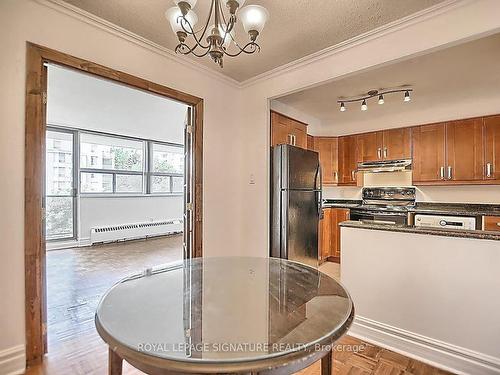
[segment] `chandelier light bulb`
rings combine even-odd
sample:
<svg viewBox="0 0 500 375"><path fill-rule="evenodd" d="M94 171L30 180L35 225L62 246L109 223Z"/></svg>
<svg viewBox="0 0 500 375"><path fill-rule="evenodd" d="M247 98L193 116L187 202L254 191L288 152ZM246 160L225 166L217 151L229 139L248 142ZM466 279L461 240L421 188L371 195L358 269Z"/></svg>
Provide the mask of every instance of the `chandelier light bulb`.
<svg viewBox="0 0 500 375"><path fill-rule="evenodd" d="M342 112L346 111L346 108L343 102L340 104L340 111Z"/></svg>
<svg viewBox="0 0 500 375"><path fill-rule="evenodd" d="M363 100L361 107L362 112L363 111L366 111L368 109L367 106L366 100Z"/></svg>
<svg viewBox="0 0 500 375"><path fill-rule="evenodd" d="M411 99L409 91L406 91L404 95L404 102L409 102Z"/></svg>
<svg viewBox="0 0 500 375"><path fill-rule="evenodd" d="M382 105L383 103L384 105L384 100L383 95L379 95L378 104Z"/></svg>
<svg viewBox="0 0 500 375"><path fill-rule="evenodd" d="M165 12L165 16L170 23L172 29L174 33L181 32L185 32L181 24L182 22L185 29L189 31L189 27L185 21L181 18L182 14L180 9L176 7L172 7ZM192 27L197 23L198 19L197 15L194 11L190 10L185 17Z"/></svg>
<svg viewBox="0 0 500 375"><path fill-rule="evenodd" d="M252 31L255 31L260 34L262 31L269 16L268 11L264 7L257 5L247 5L239 10L239 17L243 25L245 31L248 33Z"/></svg>

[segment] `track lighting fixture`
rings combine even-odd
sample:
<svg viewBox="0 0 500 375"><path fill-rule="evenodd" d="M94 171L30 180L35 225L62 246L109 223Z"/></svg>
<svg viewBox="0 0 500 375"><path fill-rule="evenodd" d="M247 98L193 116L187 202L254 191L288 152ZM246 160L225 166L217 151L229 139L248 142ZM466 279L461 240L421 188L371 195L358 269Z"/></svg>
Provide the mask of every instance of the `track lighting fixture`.
<svg viewBox="0 0 500 375"><path fill-rule="evenodd" d="M364 95L349 98L343 97L339 98L337 101L340 105L340 111L342 112L346 111L345 103L361 102L361 110L365 112L368 108L367 104L367 100L374 97L378 97L378 104L385 104L384 95L396 93L404 93L404 102L408 102L411 101L410 93L414 90L408 86L404 86L401 88L388 89L374 90L370 90Z"/></svg>

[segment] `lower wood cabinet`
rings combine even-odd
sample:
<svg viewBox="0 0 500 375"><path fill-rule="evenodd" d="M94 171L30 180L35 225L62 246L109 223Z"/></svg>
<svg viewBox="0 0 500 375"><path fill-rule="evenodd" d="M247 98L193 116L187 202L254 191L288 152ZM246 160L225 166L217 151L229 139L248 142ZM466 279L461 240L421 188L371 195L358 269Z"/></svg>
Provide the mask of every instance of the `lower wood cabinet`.
<svg viewBox="0 0 500 375"><path fill-rule="evenodd" d="M483 221L484 219L484 230L493 231L500 231L500 216L484 216Z"/></svg>
<svg viewBox="0 0 500 375"><path fill-rule="evenodd" d="M318 246L320 263L329 260L340 263L340 228L339 224L344 221L349 220L349 210L340 208L326 208L324 211L324 218L320 221L319 228L319 234L318 238L319 242Z"/></svg>

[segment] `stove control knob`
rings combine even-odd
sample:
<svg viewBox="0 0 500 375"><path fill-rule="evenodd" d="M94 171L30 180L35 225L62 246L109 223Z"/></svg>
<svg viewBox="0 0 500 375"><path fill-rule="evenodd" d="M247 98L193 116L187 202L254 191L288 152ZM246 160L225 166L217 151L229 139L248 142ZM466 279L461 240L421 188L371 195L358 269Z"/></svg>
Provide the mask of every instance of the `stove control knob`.
<svg viewBox="0 0 500 375"><path fill-rule="evenodd" d="M446 226L447 222L444 220L440 220L439 223L441 226Z"/></svg>

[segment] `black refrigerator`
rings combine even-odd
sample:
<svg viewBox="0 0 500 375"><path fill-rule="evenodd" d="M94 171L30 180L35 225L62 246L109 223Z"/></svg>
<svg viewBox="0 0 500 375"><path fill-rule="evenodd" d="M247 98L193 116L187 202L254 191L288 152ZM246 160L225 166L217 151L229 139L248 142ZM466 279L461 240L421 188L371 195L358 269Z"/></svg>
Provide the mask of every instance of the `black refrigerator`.
<svg viewBox="0 0 500 375"><path fill-rule="evenodd" d="M322 216L322 193L321 168L319 162L318 153L289 145L279 145L272 148L271 171L272 175L271 182L271 242L270 247L272 256L296 261L316 267L318 266L318 223Z"/></svg>

